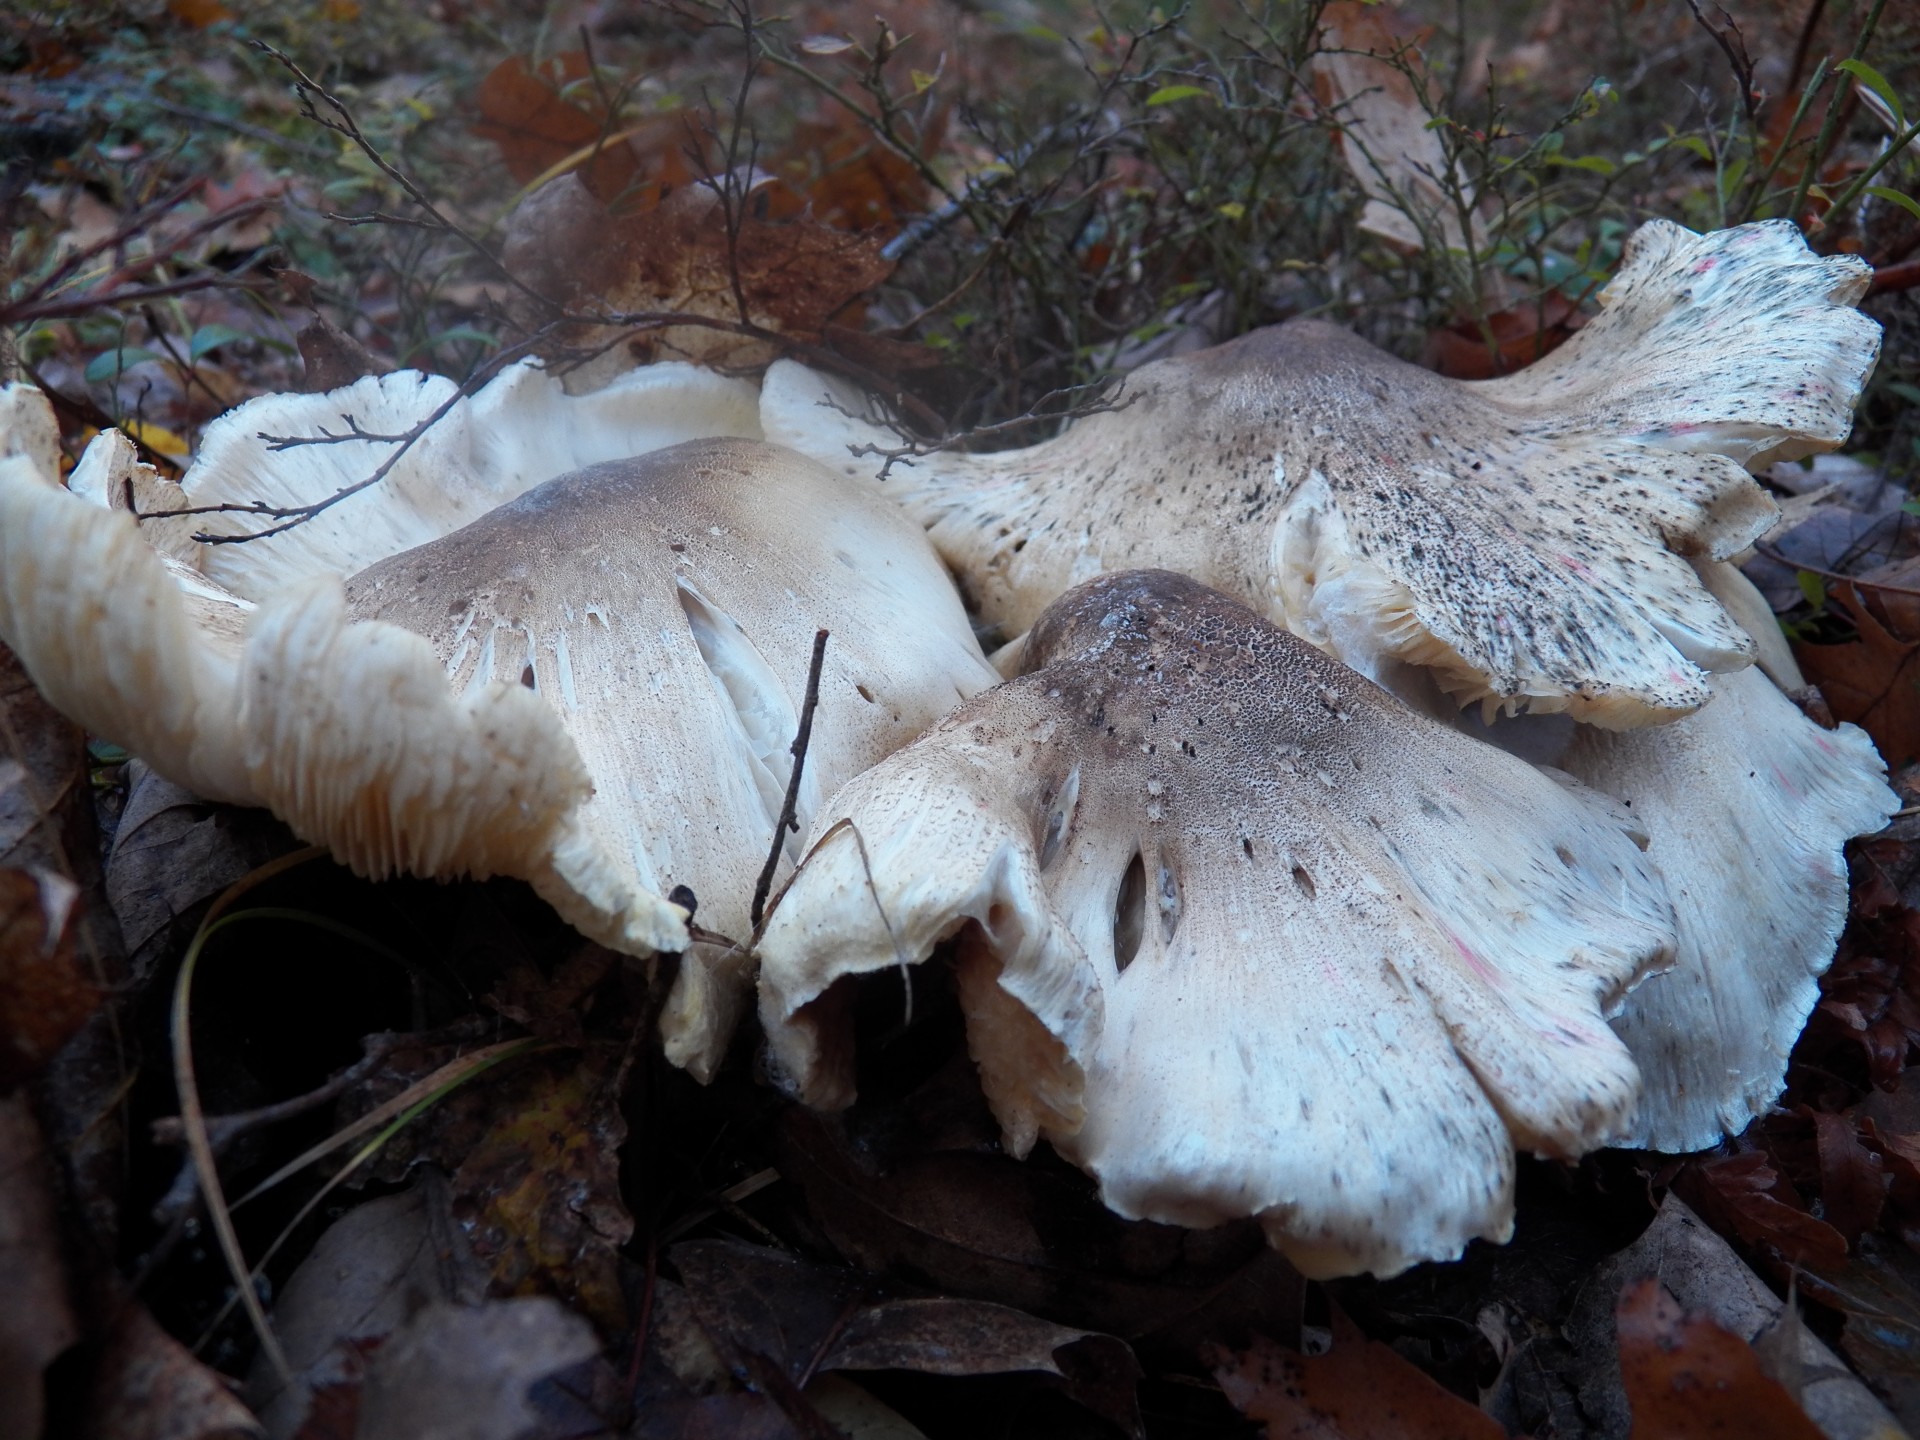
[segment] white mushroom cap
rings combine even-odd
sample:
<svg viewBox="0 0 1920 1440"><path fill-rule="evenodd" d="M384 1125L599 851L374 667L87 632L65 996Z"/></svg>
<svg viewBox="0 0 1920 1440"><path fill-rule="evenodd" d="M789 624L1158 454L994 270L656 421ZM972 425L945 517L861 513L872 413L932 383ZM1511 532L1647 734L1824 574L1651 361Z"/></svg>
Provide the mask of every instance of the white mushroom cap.
<svg viewBox="0 0 1920 1440"><path fill-rule="evenodd" d="M1668 720L1705 703L1706 673L1750 664L1754 645L1701 583L1689 558L1727 559L1765 529L1776 510L1742 465L1838 445L1878 346L1878 326L1852 309L1871 273L1856 257L1815 257L1790 223L1772 221L1699 236L1657 220L1638 230L1593 322L1546 360L1502 380L1458 383L1399 362L1334 326L1300 320L1200 353L1145 366L1128 380L1124 408L1083 419L1061 437L1026 450L981 456L942 454L895 466L884 485L922 521L986 617L1016 634L1065 588L1104 570L1160 564L1241 596L1367 674L1395 660L1429 668L1457 702L1555 712L1616 728ZM882 463L849 447L892 438L860 418L867 403L841 386L785 361L770 370L761 397L765 433L850 474L874 477Z"/></svg>
<svg viewBox="0 0 1920 1440"><path fill-rule="evenodd" d="M994 680L941 566L917 527L892 505L789 453L752 441L713 441L601 466L539 487L453 534L375 565L347 585L324 573L280 585L254 605L150 549L127 513L76 496L24 453L0 462L0 633L53 704L208 798L266 806L364 875L521 876L588 936L631 954L687 948L685 912L661 897L678 883L693 886L705 926L744 939L754 878L771 843L816 626L833 631L798 815L805 826L819 797ZM668 1037L675 1058L704 1074L720 1057L745 978L739 958L684 965Z"/></svg>
<svg viewBox="0 0 1920 1440"><path fill-rule="evenodd" d="M938 937L961 932L960 986L984 1086L1016 1151L1038 1130L1099 1179L1106 1202L1122 1214L1195 1226L1259 1214L1275 1242L1309 1275L1393 1271L1510 1230L1514 1147L1569 1156L1606 1142L1629 1124L1639 1082L1631 1059L1602 1017L1674 940L1665 898L1617 808L1408 710L1385 692L1235 603L1181 576L1149 571L1104 577L1063 597L1028 638L1029 673L976 698L920 740L855 781L817 815L812 853L770 916L762 938L762 1016L781 1078L816 1104L849 1099L842 977L924 957Z"/></svg>
<svg viewBox="0 0 1920 1440"><path fill-rule="evenodd" d="M194 545L202 572L238 595L257 600L298 578L321 573L343 578L381 559L448 534L547 479L607 460L626 458L689 440L717 436L760 437L753 385L679 362L640 367L585 395L567 396L557 379L529 362L520 362L465 399L451 380L409 370L371 377L323 394L279 394L257 397L214 421L180 487L187 505L253 502L288 508L317 502L367 478L396 448L380 441L358 440L275 449L265 437L307 437L351 433L347 416L369 435L402 435L449 403L451 407L376 484L282 534L241 544ZM161 533L253 534L274 524L270 517L228 513L146 524Z"/></svg>
<svg viewBox="0 0 1920 1440"><path fill-rule="evenodd" d="M579 472L544 485L452 535L372 566L347 584L351 613L427 635L456 692L498 683L530 685L560 715L598 789L577 816L584 833L630 884L660 896L685 883L696 893L701 925L744 942L750 934L749 904L786 791L815 629L831 632L797 812L803 834L824 797L997 678L979 651L950 582L920 531L897 507L794 454L755 441L703 441ZM670 1056L702 1073L718 1060L741 996L706 986L706 960L737 970L739 957L692 957L670 1016Z"/></svg>

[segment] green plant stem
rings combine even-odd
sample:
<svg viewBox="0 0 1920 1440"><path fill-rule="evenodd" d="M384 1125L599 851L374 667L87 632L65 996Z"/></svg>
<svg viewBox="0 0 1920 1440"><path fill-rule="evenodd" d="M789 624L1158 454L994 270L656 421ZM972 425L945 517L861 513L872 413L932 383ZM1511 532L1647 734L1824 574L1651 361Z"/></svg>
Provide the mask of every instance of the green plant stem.
<svg viewBox="0 0 1920 1440"><path fill-rule="evenodd" d="M1817 174L1821 163L1833 144L1842 109L1840 91L1836 92L1829 106L1813 150L1801 175L1787 217L1796 221L1803 211L1808 192ZM1875 0L1858 35L1848 59L1861 59L1877 28L1886 0Z"/></svg>

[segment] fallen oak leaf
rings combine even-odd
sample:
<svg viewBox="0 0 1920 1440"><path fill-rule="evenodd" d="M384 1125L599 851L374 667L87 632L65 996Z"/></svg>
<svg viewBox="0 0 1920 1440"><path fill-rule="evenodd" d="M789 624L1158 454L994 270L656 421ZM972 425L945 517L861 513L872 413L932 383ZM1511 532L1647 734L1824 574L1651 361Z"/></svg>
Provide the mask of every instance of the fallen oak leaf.
<svg viewBox="0 0 1920 1440"><path fill-rule="evenodd" d="M1207 1360L1227 1397L1247 1417L1264 1422L1269 1440L1506 1440L1506 1429L1480 1409L1447 1390L1384 1343L1367 1338L1337 1306L1332 1311L1333 1344L1326 1353L1310 1356L1291 1351L1264 1337L1255 1337L1251 1347L1238 1353L1214 1346Z"/></svg>
<svg viewBox="0 0 1920 1440"><path fill-rule="evenodd" d="M480 116L470 127L475 135L492 142L516 184L527 185L608 133L608 119L593 87L584 87L589 103L577 105L566 92L592 73L588 55L578 50L563 52L536 63L523 56L511 56L494 67L481 82L474 97ZM610 197L620 195L641 171L639 159L628 145L622 142L605 145L587 164L587 184L594 194Z"/></svg>
<svg viewBox="0 0 1920 1440"><path fill-rule="evenodd" d="M1824 1219L1845 1237L1851 1249L1857 1250L1862 1233L1877 1227L1887 1198L1891 1176L1861 1143L1851 1116L1812 1111L1821 1175L1820 1195Z"/></svg>
<svg viewBox="0 0 1920 1440"><path fill-rule="evenodd" d="M1809 682L1820 688L1837 720L1855 723L1867 730L1890 767L1897 768L1920 756L1920 640L1901 639L1884 626L1851 581L1833 581L1828 585L1826 600L1855 625L1858 640L1837 645L1794 644L1794 653Z"/></svg>
<svg viewBox="0 0 1920 1440"><path fill-rule="evenodd" d="M660 325L639 329L613 364L619 369L656 359L679 358L714 366L759 366L776 357L779 346L751 332L817 344L829 324L892 273L877 236L836 231L806 219L777 224L749 215L730 216L715 182L700 181L676 188L655 206L630 213L612 211L571 173L547 183L518 207L509 223L502 259L519 281L574 316L687 315L718 324ZM607 326L584 321L565 327L547 349L554 356L606 344ZM523 325L545 317L518 315Z"/></svg>
<svg viewBox="0 0 1920 1440"><path fill-rule="evenodd" d="M1751 1151L1733 1156L1689 1160L1673 1181L1673 1189L1699 1216L1720 1233L1750 1245L1771 1247L1792 1264L1837 1263L1845 1259L1848 1243L1838 1230L1807 1211L1762 1151Z"/></svg>
<svg viewBox="0 0 1920 1440"><path fill-rule="evenodd" d="M1751 1440L1819 1440L1822 1434L1784 1387L1767 1375L1750 1344L1703 1316L1688 1317L1657 1279L1642 1280L1624 1290L1616 1311L1622 1375L1633 1416L1632 1440L1690 1440L1740 1434Z"/></svg>

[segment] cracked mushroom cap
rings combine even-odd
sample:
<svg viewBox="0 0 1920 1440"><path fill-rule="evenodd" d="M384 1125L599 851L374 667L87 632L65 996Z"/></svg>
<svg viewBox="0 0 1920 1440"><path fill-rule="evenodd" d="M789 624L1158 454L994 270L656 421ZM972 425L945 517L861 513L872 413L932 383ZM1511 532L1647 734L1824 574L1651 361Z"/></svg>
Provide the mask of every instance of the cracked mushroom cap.
<svg viewBox="0 0 1920 1440"><path fill-rule="evenodd" d="M694 889L703 926L744 940L753 881L771 843L816 626L832 631L798 816L804 827L820 797L993 680L945 574L917 527L894 507L791 453L754 441L698 441L549 480L446 537L382 561L348 581L313 573L248 601L148 546L130 515L71 493L30 453L0 459L0 633L53 704L207 798L267 807L364 875L523 877L586 935L628 953L687 949L686 912L664 898L679 883ZM719 1059L746 980L737 954L690 955L666 1025L671 1055L704 1076Z"/></svg>
<svg viewBox="0 0 1920 1440"><path fill-rule="evenodd" d="M1461 383L1396 360L1347 332L1319 321L1296 321L1134 372L1115 410L1081 419L1059 438L1025 450L988 455L937 454L895 465L883 484L921 520L985 618L1017 635L1063 590L1100 572L1142 565L1171 567L1248 601L1364 672L1383 677L1394 662L1429 668L1459 704L1559 712L1616 729L1661 722L1698 708L1708 697L1707 674L1750 664L1754 645L1697 578L1688 558L1727 559L1767 529L1776 509L1743 467L1839 445L1878 348L1878 325L1853 309L1871 274L1855 256L1816 257L1788 222L1765 222L1702 235L1656 220L1637 230L1592 322L1546 359L1505 379ZM863 418L872 406L840 384L784 361L769 372L761 399L766 434L847 473L874 478L882 462L851 448L899 441Z"/></svg>
<svg viewBox="0 0 1920 1440"><path fill-rule="evenodd" d="M761 1011L775 1073L808 1103L834 1107L852 1099L848 977L925 959L940 938L957 937L957 983L984 1089L1017 1153L1042 1134L1099 1180L1105 1201L1121 1214L1195 1226L1258 1214L1275 1242L1309 1275L1394 1271L1510 1232L1514 1149L1575 1156L1625 1131L1639 1090L1634 1063L1603 1017L1673 943L1668 904L1619 808L1429 719L1234 601L1169 572L1109 575L1071 592L1042 617L1027 646L1028 673L973 699L924 737L850 783L818 813L807 859L769 917L761 940Z"/></svg>

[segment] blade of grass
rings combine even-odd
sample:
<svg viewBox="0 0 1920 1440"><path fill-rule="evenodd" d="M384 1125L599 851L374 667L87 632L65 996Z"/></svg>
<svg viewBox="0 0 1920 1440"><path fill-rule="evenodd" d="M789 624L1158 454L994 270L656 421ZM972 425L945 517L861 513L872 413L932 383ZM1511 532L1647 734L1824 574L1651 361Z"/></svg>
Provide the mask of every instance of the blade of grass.
<svg viewBox="0 0 1920 1440"><path fill-rule="evenodd" d="M223 892L210 907L184 957L176 981L171 1014L173 1061L182 1127L211 1224L261 1346L283 1381L292 1382L286 1357L271 1330L250 1276L223 1193L198 1089L191 1045L191 986L199 958L210 938L231 919L225 913L235 901L262 883L328 853L321 846L300 849L257 868Z"/></svg>
<svg viewBox="0 0 1920 1440"><path fill-rule="evenodd" d="M444 1097L495 1064L520 1055L555 1048L550 1042L541 1042L534 1036L499 1044L447 1064L372 1113L393 1115L395 1107L405 1107L306 1201L261 1256L250 1275L249 1290L279 1250L320 1203L399 1132ZM197 1354L230 1313L237 1296L223 1304L192 1348ZM344 1142L345 1131L307 1153L313 1159ZM354 1135L366 1132L368 1116L348 1127ZM242 1204L281 1177L277 1176L234 1203Z"/></svg>

